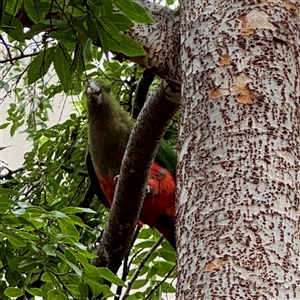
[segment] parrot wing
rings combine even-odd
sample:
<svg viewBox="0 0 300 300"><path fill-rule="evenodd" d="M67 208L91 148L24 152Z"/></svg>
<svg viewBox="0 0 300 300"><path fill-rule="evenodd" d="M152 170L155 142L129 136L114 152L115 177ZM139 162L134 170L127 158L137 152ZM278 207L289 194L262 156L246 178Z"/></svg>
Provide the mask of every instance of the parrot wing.
<svg viewBox="0 0 300 300"><path fill-rule="evenodd" d="M86 157L86 164L89 177L92 185L98 198L105 207L110 208L110 204L103 191L100 185L94 168L91 156L89 151L88 150Z"/></svg>

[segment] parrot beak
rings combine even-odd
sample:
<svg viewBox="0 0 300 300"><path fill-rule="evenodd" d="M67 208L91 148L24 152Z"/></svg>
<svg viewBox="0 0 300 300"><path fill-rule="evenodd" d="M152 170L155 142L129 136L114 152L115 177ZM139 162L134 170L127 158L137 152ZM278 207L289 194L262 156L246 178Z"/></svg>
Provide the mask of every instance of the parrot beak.
<svg viewBox="0 0 300 300"><path fill-rule="evenodd" d="M101 88L100 83L95 80L91 80L93 81L90 81L87 87L86 91L87 97L88 99L91 103L100 105L102 103L101 96Z"/></svg>

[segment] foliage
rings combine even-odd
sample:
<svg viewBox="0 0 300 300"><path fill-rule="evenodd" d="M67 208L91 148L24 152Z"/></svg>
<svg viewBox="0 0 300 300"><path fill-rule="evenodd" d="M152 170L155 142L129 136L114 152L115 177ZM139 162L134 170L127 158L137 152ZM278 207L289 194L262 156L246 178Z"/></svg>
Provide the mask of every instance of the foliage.
<svg viewBox="0 0 300 300"><path fill-rule="evenodd" d="M8 101L10 96L14 99L7 112L6 122L0 125L0 130L9 129L12 136L21 130L25 132L32 143L32 149L26 153L23 164L16 171L4 167L0 168L0 249L0 299L33 299L38 296L44 299L96 299L100 295L122 299L113 294L128 291L128 299L162 299L163 293L174 293L174 288L172 284L174 276L175 252L166 241L159 243L160 235L152 229L145 228L141 230L119 277L104 268L96 268L91 264L99 235L105 226L108 212L96 198L89 195L89 183L85 166L86 139L87 135L86 116L83 91L88 78L99 77L109 83L124 109L130 111L134 94L135 85L142 72L140 68L128 62L122 64L112 59L111 50L130 56L143 54L141 47L122 33L133 25L132 21L152 22L144 10L130 0L72 0L66 7L64 1L36 0L5 0L0 28L8 35L2 34L0 40L6 50L1 65L0 85L3 91L0 101ZM64 122L48 127L49 116L58 97L62 97L64 104L73 106L73 112ZM166 134L166 138L175 144L178 115ZM49 19L50 14L60 14L60 20ZM20 10L26 13L27 18L20 14ZM111 289L106 282L113 283Z"/></svg>

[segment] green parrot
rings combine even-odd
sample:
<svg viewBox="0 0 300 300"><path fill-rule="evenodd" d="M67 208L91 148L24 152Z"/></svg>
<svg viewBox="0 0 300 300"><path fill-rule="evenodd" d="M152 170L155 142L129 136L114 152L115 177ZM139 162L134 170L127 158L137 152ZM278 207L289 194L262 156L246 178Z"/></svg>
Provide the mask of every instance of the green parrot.
<svg viewBox="0 0 300 300"><path fill-rule="evenodd" d="M99 81L91 81L87 89L88 134L88 152L86 161L89 175L93 186L99 199L105 206L110 207L112 203L116 184L116 180L120 171L122 160L133 125L134 121L111 96L110 88ZM176 188L175 177L177 157L174 151L166 141L161 141L155 160L151 168L150 175L147 186L147 192L139 218L138 225L146 224L153 228L155 228L165 237L174 248L176 247L174 226L175 222L175 192Z"/></svg>

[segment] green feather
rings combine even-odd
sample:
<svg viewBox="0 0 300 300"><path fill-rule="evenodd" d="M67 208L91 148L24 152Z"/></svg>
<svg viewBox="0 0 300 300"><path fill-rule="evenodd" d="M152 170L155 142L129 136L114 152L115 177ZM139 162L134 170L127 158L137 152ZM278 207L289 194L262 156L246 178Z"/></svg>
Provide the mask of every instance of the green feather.
<svg viewBox="0 0 300 300"><path fill-rule="evenodd" d="M160 142L158 150L156 155L155 160L160 166L169 170L175 175L176 174L176 170L177 158L176 154L174 150L168 142L162 139Z"/></svg>

